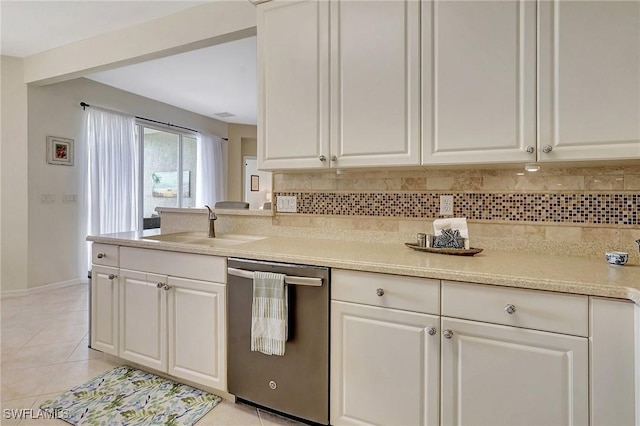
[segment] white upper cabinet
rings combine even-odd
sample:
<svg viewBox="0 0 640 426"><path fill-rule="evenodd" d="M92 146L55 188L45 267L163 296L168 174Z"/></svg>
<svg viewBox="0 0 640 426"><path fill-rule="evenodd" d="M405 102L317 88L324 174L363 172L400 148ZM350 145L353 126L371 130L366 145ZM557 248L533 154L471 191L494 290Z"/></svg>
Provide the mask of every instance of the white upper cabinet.
<svg viewBox="0 0 640 426"><path fill-rule="evenodd" d="M329 3L320 1L272 1L258 6L257 42L258 60L258 168L263 169L314 168L328 167L329 149Z"/></svg>
<svg viewBox="0 0 640 426"><path fill-rule="evenodd" d="M423 1L422 6L422 109L423 164L444 164L627 159L640 158L640 1L549 1L511 0L507 1Z"/></svg>
<svg viewBox="0 0 640 426"><path fill-rule="evenodd" d="M419 110L420 106L419 73L420 3L414 0L366 1L337 0L331 3L331 61L332 65L331 82L332 89L331 114L332 137L331 141L332 167L403 165L418 165L420 161Z"/></svg>
<svg viewBox="0 0 640 426"><path fill-rule="evenodd" d="M536 4L532 1L423 1L422 6L422 135L423 140L422 159L423 164L449 164L535 161L536 126L536 75L535 71Z"/></svg>
<svg viewBox="0 0 640 426"><path fill-rule="evenodd" d="M258 5L258 73L259 77L258 160L260 169L279 169L380 166L391 165L418 165L420 161L420 108L419 71L420 3L414 0L366 1L280 1L276 0Z"/></svg>
<svg viewBox="0 0 640 426"><path fill-rule="evenodd" d="M640 1L541 1L539 5L539 145L543 148L548 145L552 149L549 153L539 152L539 158L543 161L640 158Z"/></svg>
<svg viewBox="0 0 640 426"><path fill-rule="evenodd" d="M322 0L272 1L258 5L259 142L257 149L260 169L284 169L541 162L597 160L640 159L640 1L608 0L455 0L382 0L378 1Z"/></svg>

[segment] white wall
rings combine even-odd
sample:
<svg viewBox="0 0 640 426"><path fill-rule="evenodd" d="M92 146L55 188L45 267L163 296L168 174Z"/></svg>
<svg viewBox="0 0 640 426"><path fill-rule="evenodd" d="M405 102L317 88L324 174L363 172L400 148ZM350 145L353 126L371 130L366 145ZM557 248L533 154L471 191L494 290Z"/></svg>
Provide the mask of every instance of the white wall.
<svg viewBox="0 0 640 426"><path fill-rule="evenodd" d="M24 292L27 287L27 256L28 244L27 232L28 228L27 209L27 176L28 164L27 141L27 86L23 81L23 59L2 56L0 60L1 70L0 74L1 86L0 119L1 136L0 149L0 290L4 294Z"/></svg>
<svg viewBox="0 0 640 426"><path fill-rule="evenodd" d="M28 287L34 287L86 278L86 265L82 260L81 248L85 237L81 207L84 200L84 178L82 174L80 153L84 143L82 130L83 110L79 105L80 101L161 121L173 123L223 137L227 137L227 124L222 122L89 80L82 78L46 86L29 86L28 95L29 165L28 169L29 193L28 265L29 269ZM77 147L74 167L47 165L45 157L45 142L48 135L74 139ZM63 194L78 194L77 204L62 204ZM55 194L56 200L54 204L40 204L42 194Z"/></svg>

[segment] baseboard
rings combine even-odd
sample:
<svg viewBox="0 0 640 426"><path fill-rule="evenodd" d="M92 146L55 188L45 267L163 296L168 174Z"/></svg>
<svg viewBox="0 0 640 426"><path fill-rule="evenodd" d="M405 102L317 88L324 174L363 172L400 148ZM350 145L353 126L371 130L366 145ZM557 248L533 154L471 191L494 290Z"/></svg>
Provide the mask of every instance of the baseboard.
<svg viewBox="0 0 640 426"><path fill-rule="evenodd" d="M88 281L85 279L77 278L77 279L47 284L40 286L26 289L16 290L0 291L0 298L20 297L38 293L51 290L58 289L81 284L87 285Z"/></svg>
<svg viewBox="0 0 640 426"><path fill-rule="evenodd" d="M22 297L26 296L30 293L28 289L21 289L19 290L4 290L0 292L0 298L5 298Z"/></svg>

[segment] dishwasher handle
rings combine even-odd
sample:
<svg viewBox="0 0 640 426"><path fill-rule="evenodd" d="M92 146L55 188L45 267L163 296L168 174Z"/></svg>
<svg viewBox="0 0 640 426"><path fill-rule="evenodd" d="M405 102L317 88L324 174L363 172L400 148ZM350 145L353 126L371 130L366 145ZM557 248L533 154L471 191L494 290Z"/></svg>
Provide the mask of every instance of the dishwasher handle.
<svg viewBox="0 0 640 426"><path fill-rule="evenodd" d="M299 285L317 287L322 287L322 278L303 277L291 276L285 276L285 283L291 285ZM249 271L241 269L233 268L229 267L227 270L229 275L237 276L237 277L249 279L253 279L254 275L253 271Z"/></svg>

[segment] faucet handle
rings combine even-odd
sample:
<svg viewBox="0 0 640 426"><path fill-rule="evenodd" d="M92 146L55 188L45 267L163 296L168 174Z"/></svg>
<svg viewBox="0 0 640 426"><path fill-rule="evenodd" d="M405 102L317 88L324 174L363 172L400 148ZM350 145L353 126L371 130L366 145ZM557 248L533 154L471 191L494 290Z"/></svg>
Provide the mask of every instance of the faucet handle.
<svg viewBox="0 0 640 426"><path fill-rule="evenodd" d="M205 205L209 212L209 219L212 220L216 220L217 218L217 217L214 211L207 205Z"/></svg>

